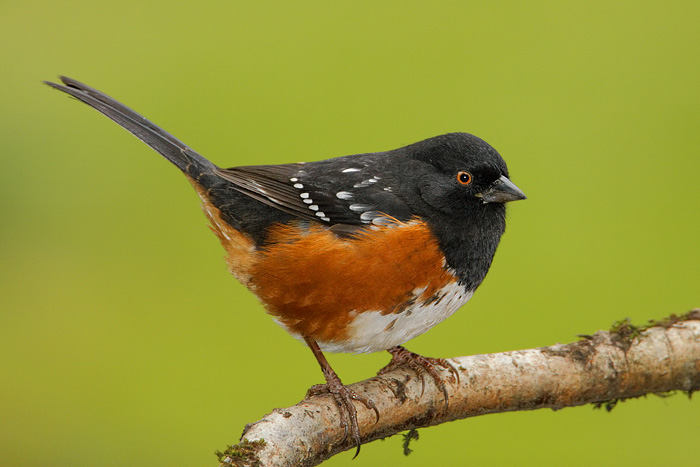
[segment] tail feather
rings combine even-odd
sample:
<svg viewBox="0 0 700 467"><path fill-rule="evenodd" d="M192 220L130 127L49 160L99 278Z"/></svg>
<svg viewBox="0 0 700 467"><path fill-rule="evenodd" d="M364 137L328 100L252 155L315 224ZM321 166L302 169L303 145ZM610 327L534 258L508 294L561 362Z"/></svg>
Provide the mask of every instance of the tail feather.
<svg viewBox="0 0 700 467"><path fill-rule="evenodd" d="M182 171L196 180L203 174L211 173L216 166L195 151L167 132L136 112L103 93L75 80L61 76L62 85L46 81L43 83L68 94L87 104L114 121L159 153L175 165Z"/></svg>

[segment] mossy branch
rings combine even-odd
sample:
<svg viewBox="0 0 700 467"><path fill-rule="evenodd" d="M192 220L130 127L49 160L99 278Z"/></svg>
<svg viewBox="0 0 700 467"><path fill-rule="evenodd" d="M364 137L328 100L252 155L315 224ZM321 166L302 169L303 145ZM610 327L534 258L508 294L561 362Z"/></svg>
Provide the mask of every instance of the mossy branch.
<svg viewBox="0 0 700 467"><path fill-rule="evenodd" d="M356 404L363 444L408 430L484 414L545 408L557 409L588 404L611 409L619 400L672 391L684 391L689 394L700 389L700 308L682 316L673 316L638 328L626 320L616 323L611 330L583 336L576 342L527 350L454 358L450 360L460 374L460 385L444 370L443 377L454 383L448 385L449 409L446 413L443 392L427 377L423 392L421 379L411 370L400 368L384 375L353 384L354 392L372 397L381 415L379 420L362 404ZM222 465L251 466L314 466L340 452L354 448L351 437L345 439L338 410L330 396L315 396L287 409L276 409L261 420L245 427L242 442L218 454Z"/></svg>

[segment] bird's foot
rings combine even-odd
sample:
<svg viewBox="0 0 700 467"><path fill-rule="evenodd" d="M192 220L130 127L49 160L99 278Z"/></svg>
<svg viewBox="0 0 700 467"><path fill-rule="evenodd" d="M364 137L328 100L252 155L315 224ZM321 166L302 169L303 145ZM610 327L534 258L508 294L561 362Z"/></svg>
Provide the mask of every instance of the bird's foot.
<svg viewBox="0 0 700 467"><path fill-rule="evenodd" d="M432 378L444 394L445 406L445 412L449 407L449 398L445 380L437 369L439 367L447 369L454 377L458 385L460 380L458 371L448 360L440 358L425 357L407 350L401 346L397 346L387 350L392 356L391 361L377 373L380 376L389 372L401 366L407 366L415 371L421 377L422 389L421 396L425 388L425 381L424 374L427 372Z"/></svg>
<svg viewBox="0 0 700 467"><path fill-rule="evenodd" d="M357 412L355 407L353 401L359 401L369 409L374 411L376 416L376 421L379 421L379 411L371 398L360 395L348 387L342 384L341 380L333 373L334 377L327 378L327 383L312 386L307 392L306 398L318 395L330 394L334 399L339 409L341 417L341 423L344 429L343 443L351 434L357 448L354 458L359 454L361 442L359 426L357 418Z"/></svg>

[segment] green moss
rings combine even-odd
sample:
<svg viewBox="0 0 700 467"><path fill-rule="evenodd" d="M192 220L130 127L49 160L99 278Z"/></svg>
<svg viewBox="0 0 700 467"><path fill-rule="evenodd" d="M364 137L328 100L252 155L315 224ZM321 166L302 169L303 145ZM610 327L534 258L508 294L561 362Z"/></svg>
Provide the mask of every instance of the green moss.
<svg viewBox="0 0 700 467"><path fill-rule="evenodd" d="M403 452L405 456L410 455L413 451L409 446L412 440L419 440L419 435L417 429L410 429L407 433L403 434Z"/></svg>
<svg viewBox="0 0 700 467"><path fill-rule="evenodd" d="M607 412L611 412L613 409L618 403L619 402L625 400L623 399L612 399L612 400L593 403L593 408L596 409L600 409L604 407Z"/></svg>
<svg viewBox="0 0 700 467"><path fill-rule="evenodd" d="M680 322L691 320L700 320L700 309L696 309L680 316L673 314L660 320L649 320L647 324L641 325L633 325L629 318L614 322L610 330L615 340L625 351L637 340L643 332L653 327L657 327L668 328Z"/></svg>
<svg viewBox="0 0 700 467"><path fill-rule="evenodd" d="M692 320L700 320L700 309L694 309L689 312L679 316L674 314L660 320L649 320L647 324L641 325L633 325L628 317L613 324L610 330L614 341L622 348L626 351L636 340L638 341L644 331L654 327L668 328L680 322ZM595 409L599 409L604 408L608 412L612 411L618 403L630 398L617 398L606 401L597 402L592 404ZM678 391L669 391L662 393L654 393L660 397L670 397ZM693 388L687 391L683 391L690 399L692 394L700 389L700 388ZM584 341L589 340L592 336L582 335L581 337ZM647 397L645 395L636 397Z"/></svg>
<svg viewBox="0 0 700 467"><path fill-rule="evenodd" d="M221 464L229 466L251 466L255 467L261 465L257 454L267 443L262 439L254 441L250 441L244 438L239 444L229 446L222 452L217 450L215 454Z"/></svg>

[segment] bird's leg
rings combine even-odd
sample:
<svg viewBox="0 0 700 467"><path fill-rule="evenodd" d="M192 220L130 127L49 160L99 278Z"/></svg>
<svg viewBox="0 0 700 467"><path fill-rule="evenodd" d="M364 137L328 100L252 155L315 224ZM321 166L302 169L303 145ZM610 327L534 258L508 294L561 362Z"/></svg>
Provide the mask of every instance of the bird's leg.
<svg viewBox="0 0 700 467"><path fill-rule="evenodd" d="M305 337L306 342L316 358L321 368L327 382L326 384L312 386L307 393L307 397L323 394L331 394L339 408L344 432L343 442L347 437L350 431L357 448L354 458L359 454L360 450L361 441L356 409L354 405L353 400L361 402L369 409L374 410L378 422L379 418L379 412L374 403L370 398L359 395L349 388L344 385L336 373L331 367L315 340Z"/></svg>
<svg viewBox="0 0 700 467"><path fill-rule="evenodd" d="M382 375L391 371L401 366L405 365L414 370L421 377L422 387L422 394L425 387L424 373L427 372L433 379L437 385L443 392L445 400L445 412L449 407L449 399L445 380L440 374L436 368L441 367L446 368L455 378L458 385L459 383L459 374L456 368L446 359L425 357L409 351L400 345L387 350L392 356L391 361L376 374Z"/></svg>

